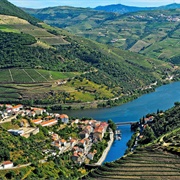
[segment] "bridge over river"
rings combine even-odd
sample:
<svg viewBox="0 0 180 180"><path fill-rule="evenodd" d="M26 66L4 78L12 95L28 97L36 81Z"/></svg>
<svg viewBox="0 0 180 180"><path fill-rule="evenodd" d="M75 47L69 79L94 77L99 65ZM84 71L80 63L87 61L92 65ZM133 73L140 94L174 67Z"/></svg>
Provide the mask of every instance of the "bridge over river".
<svg viewBox="0 0 180 180"><path fill-rule="evenodd" d="M128 122L118 122L114 123L116 124L116 126L128 125L129 124L130 125L137 122L138 121L132 121Z"/></svg>

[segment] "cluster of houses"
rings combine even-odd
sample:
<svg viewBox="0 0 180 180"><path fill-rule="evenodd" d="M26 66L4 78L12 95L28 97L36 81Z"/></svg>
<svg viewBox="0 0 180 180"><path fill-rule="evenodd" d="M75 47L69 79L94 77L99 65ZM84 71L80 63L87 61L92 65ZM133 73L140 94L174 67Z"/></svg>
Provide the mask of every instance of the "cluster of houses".
<svg viewBox="0 0 180 180"><path fill-rule="evenodd" d="M76 136L80 138L74 138L70 137L66 140L53 132L49 132L52 140L51 146L58 151L58 155L68 151L72 151L72 160L76 163L81 164L88 160L93 160L94 156L97 152L96 150L91 151L92 144L97 143L102 140L106 131L107 131L108 123L95 120L81 120L77 119L70 122L72 123L67 125L72 126L76 126L79 130L79 134ZM17 115L21 115L22 119L22 124L21 128L17 129L9 129L8 132L14 135L19 136L23 136L27 138L32 134L37 134L39 131L38 125L45 127L50 127L57 124L59 121L65 124L69 123L69 118L66 114L48 113L45 109L41 108L32 107L26 108L20 104L15 106L9 105L0 105L3 110L1 113L4 116L2 118L6 117L6 119L12 118L16 118ZM26 116L30 118L31 123L26 120ZM34 124L34 127L30 127L30 123ZM5 122L7 120L2 120Z"/></svg>
<svg viewBox="0 0 180 180"><path fill-rule="evenodd" d="M43 126L51 126L57 123L58 120L60 120L64 123L68 123L69 121L69 117L67 115L63 114L57 114L49 113L43 108L39 108L33 107L25 109L23 105L21 104L14 106L13 106L9 104L0 104L1 109L4 109L0 111L1 116L1 120L4 120L8 118L13 115L21 115L23 117L27 116L32 118L32 119L36 117L36 115L43 115L43 113L47 113L45 114L49 116L47 118L43 120L44 119L34 119L32 122L36 123L34 124L39 124Z"/></svg>
<svg viewBox="0 0 180 180"><path fill-rule="evenodd" d="M45 109L41 108L32 107L28 108L26 108L22 105L21 104L13 106L14 105L6 104L0 104L1 110L0 112L1 116L1 122L5 122L14 119L12 118L16 119L17 115L21 115L22 118L28 117L32 119L31 122L37 125L40 125L44 127L52 126L58 123L58 121L60 121L67 124L69 121L69 117L65 114L58 114L48 113ZM39 132L39 128L37 127L33 128L31 127L30 129L30 125L24 118L21 122L21 128L17 129L9 129L8 132L14 135L18 136L23 136L27 138L31 135L29 134L36 134ZM34 118L37 116L38 116L42 117L42 118L36 119ZM45 113L46 115L43 119L43 115Z"/></svg>
<svg viewBox="0 0 180 180"><path fill-rule="evenodd" d="M37 119L33 119L31 122L37 125L39 124L40 125L44 127L52 126L58 123L59 120L63 123L67 124L69 121L69 117L65 114L52 114L52 113L46 117L42 119L43 118Z"/></svg>
<svg viewBox="0 0 180 180"><path fill-rule="evenodd" d="M10 104L0 104L1 109L0 112L0 116L1 114L0 119L3 120L7 118L12 115L14 115L18 112L23 108L23 105L19 105L21 104L14 106Z"/></svg>
<svg viewBox="0 0 180 180"><path fill-rule="evenodd" d="M157 19L157 20L162 18L170 22L179 22L180 20L180 16L179 15L175 15L171 16L172 15L167 16L166 14L162 14L158 15L155 17L148 15L134 15L130 17L134 19L136 18L141 19Z"/></svg>
<svg viewBox="0 0 180 180"><path fill-rule="evenodd" d="M69 137L68 141L64 139L59 137L58 134L52 133L51 138L52 136L52 141L51 145L57 149L58 151L59 149L59 154L61 154L67 151L72 151L72 159L75 163L80 164L81 164L87 160L93 160L94 156L97 152L96 150L91 151L92 144L101 141L102 139L103 138L108 126L108 123L95 120L88 120L82 121L78 119L72 121L71 125L76 125L81 130L79 133L79 139L76 139Z"/></svg>

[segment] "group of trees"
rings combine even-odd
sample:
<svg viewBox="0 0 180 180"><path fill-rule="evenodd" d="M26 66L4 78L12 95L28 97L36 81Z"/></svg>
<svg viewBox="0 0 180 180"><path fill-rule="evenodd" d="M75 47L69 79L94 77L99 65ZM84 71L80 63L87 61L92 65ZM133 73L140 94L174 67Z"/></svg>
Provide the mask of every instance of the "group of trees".
<svg viewBox="0 0 180 180"><path fill-rule="evenodd" d="M161 115L162 113L157 114L157 115L154 120L154 123L151 124L151 126L156 136L157 137L170 131L171 131L176 128L180 126L180 103L178 102L176 102L174 107L164 112L163 115Z"/></svg>
<svg viewBox="0 0 180 180"><path fill-rule="evenodd" d="M35 47L27 46L36 42L36 40L33 36L26 34L18 34L14 33L0 32L0 55L1 53L0 60L0 68L17 67L26 67L35 68L36 66L40 66L45 69L54 69L58 70L61 64L59 60L55 51L56 50L50 49L46 49L46 50L40 47Z"/></svg>
<svg viewBox="0 0 180 180"><path fill-rule="evenodd" d="M140 133L141 137L141 139L139 139L138 144L141 145L147 144L154 141L154 140L162 135L174 130L175 129L179 127L180 127L180 104L179 102L175 102L175 106L172 108L164 112L159 110L157 110L157 113L150 114L146 115L146 117L153 116L154 116L154 120L151 122L145 123L145 117L144 117L140 119L140 122L135 123L131 126L133 131L134 129L135 131L135 132L127 144L128 146L127 152L129 152L132 147L133 147L138 133Z"/></svg>

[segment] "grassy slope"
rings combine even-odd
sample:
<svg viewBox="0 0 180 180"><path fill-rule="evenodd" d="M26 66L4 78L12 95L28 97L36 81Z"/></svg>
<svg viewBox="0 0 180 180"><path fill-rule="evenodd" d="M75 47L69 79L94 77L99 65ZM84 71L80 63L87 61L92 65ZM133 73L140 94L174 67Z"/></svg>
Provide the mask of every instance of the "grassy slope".
<svg viewBox="0 0 180 180"><path fill-rule="evenodd" d="M94 11L90 9L77 8L65 7L56 7L54 8L48 8L37 10L24 9L29 13L39 18L49 24L69 30L71 32L81 36L95 40L102 43L110 44L123 49L128 49L132 51L142 53L147 55L151 57L159 58L159 59L173 62L175 64L179 64L178 58L180 56L178 48L179 42L179 21L172 18L180 19L179 13L180 9L172 10L162 10L142 12L133 13L124 15L120 15L106 12L98 11Z"/></svg>
<svg viewBox="0 0 180 180"><path fill-rule="evenodd" d="M6 26L9 31L16 32L20 34L20 32L28 33L35 38L41 41L44 36L51 38L56 36L46 31L55 31L61 35L57 37L62 37L64 42L68 42L72 43L65 46L59 46L61 60L62 59L66 60L65 65L71 67L76 67L78 62L73 62L72 61L73 65L68 65L70 59L78 59L87 64L91 62L95 57L96 64L92 64L96 70L96 73L88 73L83 75L84 77L101 85L105 82L107 86L113 83L116 87L119 84L123 89L124 87L124 92L148 84L157 79L161 79L162 75L159 71L164 72L168 69L172 69L169 65L165 65L159 61L137 55L133 53L127 52L101 44L96 43L89 40L70 35L70 34L62 30L55 28L53 28L41 22L41 24L44 29L31 25L27 21L14 17L1 15L1 22L2 26ZM28 83L34 83L43 82L47 79L40 76L37 79L37 71L35 74L30 72L31 70L27 70L26 74L22 69L18 70L19 71L12 70L12 77L11 79L9 70L1 71L1 82L3 83L7 82ZM72 89L74 90L69 93L73 93L70 96L76 101L91 101L96 99L95 90L100 89L96 84L94 88L92 82L87 86L93 86L89 89L94 89L94 91L90 91L82 88L82 92L76 92L75 87ZM16 87L15 92L10 95L2 96L3 99L9 97L9 99L26 97L33 98L35 93L32 89L29 91L24 92L19 92L20 87ZM105 99L112 98L114 93L118 95L119 89L116 89L112 95L113 89L113 86L106 92L103 90L97 94L99 98ZM65 88L54 89L61 91L65 91L69 92L70 87ZM42 88L39 92L47 92L51 91L47 87L45 91ZM19 73L23 73L25 76L19 80ZM82 67L87 67L85 66L79 66L79 71L83 71ZM8 87L9 86L2 87L3 92ZM96 57L98 52L100 54L98 60ZM93 74L96 74L96 81L93 77ZM137 79L133 80L131 79L137 75ZM86 62L88 58L91 58L90 62ZM154 71L154 67L158 69L158 71ZM104 74L104 80L100 77ZM27 74L32 74L30 78ZM79 83L79 87L84 86ZM77 54L76 47L79 53L81 54ZM36 96L37 98L45 96ZM146 75L144 79L144 72ZM12 85L9 87L14 88ZM118 72L112 72L116 70ZM63 77L59 78L63 80ZM98 77L100 79L97 81ZM89 51L91 52L89 55ZM25 63L27 65L29 64Z"/></svg>

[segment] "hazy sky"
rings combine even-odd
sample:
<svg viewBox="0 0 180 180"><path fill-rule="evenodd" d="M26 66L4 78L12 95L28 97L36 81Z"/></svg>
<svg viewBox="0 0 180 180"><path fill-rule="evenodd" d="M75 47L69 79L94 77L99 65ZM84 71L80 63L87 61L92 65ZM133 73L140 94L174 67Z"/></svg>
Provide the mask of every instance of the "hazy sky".
<svg viewBox="0 0 180 180"><path fill-rule="evenodd" d="M165 5L173 3L180 3L180 0L8 0L12 3L18 6L23 7L39 8L53 6L66 6L85 7L95 7L101 5L120 4L134 6L138 6L145 7L152 6L150 7Z"/></svg>

